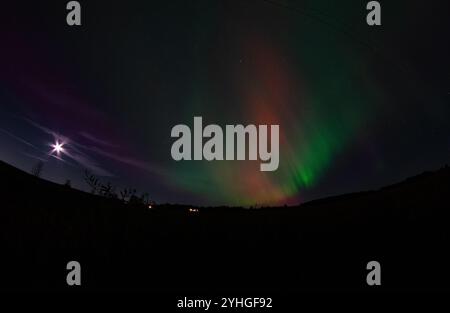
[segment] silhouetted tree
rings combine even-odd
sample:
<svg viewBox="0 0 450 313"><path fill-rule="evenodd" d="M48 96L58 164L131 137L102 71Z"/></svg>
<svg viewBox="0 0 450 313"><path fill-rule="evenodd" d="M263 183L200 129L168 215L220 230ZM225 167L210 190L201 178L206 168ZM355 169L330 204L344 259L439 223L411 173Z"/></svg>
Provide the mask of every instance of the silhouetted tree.
<svg viewBox="0 0 450 313"><path fill-rule="evenodd" d="M116 192L116 188L109 182L105 184L102 184L97 177L88 170L84 170L84 179L85 181L91 189L92 194L97 194L107 198L118 199L120 194L120 199L125 203L148 205L150 204L149 193L143 193L140 197L136 196L137 189L125 188L120 191L118 196Z"/></svg>
<svg viewBox="0 0 450 313"><path fill-rule="evenodd" d="M143 204L140 198L135 195L132 195L129 200L128 203L132 205L141 205Z"/></svg>
<svg viewBox="0 0 450 313"><path fill-rule="evenodd" d="M117 194L115 192L115 187L110 184L112 183L108 182L107 184L103 185L101 185L100 192L101 195L108 198L117 198Z"/></svg>
<svg viewBox="0 0 450 313"><path fill-rule="evenodd" d="M141 196L140 201L141 199L142 204L147 205L150 203L149 196L149 194L147 193L143 193Z"/></svg>
<svg viewBox="0 0 450 313"><path fill-rule="evenodd" d="M68 181L67 179L64 185L65 187L70 188L71 188L71 180L68 179Z"/></svg>
<svg viewBox="0 0 450 313"><path fill-rule="evenodd" d="M127 203L134 195L135 197L136 189L126 188L125 188L120 193L121 199L125 202Z"/></svg>
<svg viewBox="0 0 450 313"><path fill-rule="evenodd" d="M32 175L36 177L40 177L42 173L44 165L45 164L41 161L38 162L38 163L34 165L31 171Z"/></svg>
<svg viewBox="0 0 450 313"><path fill-rule="evenodd" d="M91 193L94 194L97 192L100 187L100 183L97 177L90 172L90 171L86 169L84 173L84 179L85 181L91 189Z"/></svg>

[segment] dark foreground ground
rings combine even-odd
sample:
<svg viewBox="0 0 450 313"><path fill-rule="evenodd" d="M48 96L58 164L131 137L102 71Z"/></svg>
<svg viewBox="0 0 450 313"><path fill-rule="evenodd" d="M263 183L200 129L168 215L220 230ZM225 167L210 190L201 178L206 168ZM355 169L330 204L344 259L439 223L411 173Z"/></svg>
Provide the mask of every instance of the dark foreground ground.
<svg viewBox="0 0 450 313"><path fill-rule="evenodd" d="M308 203L299 207L248 210L233 208L203 208L197 213L190 213L187 207L162 206L152 210L144 207L127 205L41 180L0 162L0 278L0 290L70 290L66 283L66 263L72 260L80 261L82 268L82 286L77 290L121 290L170 291L182 294L205 292L279 292L313 290L374 290L366 284L366 263L374 259L382 264L382 286L377 290L450 290L449 225L450 169L445 168L435 172L422 174L395 185L377 191L351 194Z"/></svg>

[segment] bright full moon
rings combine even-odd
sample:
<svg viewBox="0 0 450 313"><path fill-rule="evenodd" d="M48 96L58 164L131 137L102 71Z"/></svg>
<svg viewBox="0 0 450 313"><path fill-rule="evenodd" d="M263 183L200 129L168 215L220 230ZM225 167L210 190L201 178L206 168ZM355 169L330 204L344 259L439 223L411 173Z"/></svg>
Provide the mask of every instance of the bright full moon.
<svg viewBox="0 0 450 313"><path fill-rule="evenodd" d="M53 149L52 153L53 152L56 152L58 156L62 153L60 152L64 152L63 143L59 143L57 140L56 143L52 145Z"/></svg>

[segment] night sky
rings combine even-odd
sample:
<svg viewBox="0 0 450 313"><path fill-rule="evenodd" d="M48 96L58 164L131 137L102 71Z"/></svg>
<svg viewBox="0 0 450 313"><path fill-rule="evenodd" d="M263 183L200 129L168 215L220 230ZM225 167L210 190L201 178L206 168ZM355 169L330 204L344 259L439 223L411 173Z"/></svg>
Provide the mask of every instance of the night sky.
<svg viewBox="0 0 450 313"><path fill-rule="evenodd" d="M83 179L84 168L94 172L102 181L147 192L155 202L186 203L200 205L268 205L293 204L326 196L381 187L427 170L437 169L450 161L450 25L448 1L405 1L401 4L382 1L382 27L369 27L366 23L366 1L273 1L253 0L231 1L82 1L82 27L69 27L66 23L66 1L39 1L1 5L0 39L0 159L28 172L40 160L45 162L42 178L61 183L71 179L72 187L89 191ZM276 172L259 172L260 161L174 161L171 157L171 128L179 123L193 126L193 116L202 116L205 124L280 124L280 166ZM57 142L64 142L64 152L58 157L51 146Z"/></svg>

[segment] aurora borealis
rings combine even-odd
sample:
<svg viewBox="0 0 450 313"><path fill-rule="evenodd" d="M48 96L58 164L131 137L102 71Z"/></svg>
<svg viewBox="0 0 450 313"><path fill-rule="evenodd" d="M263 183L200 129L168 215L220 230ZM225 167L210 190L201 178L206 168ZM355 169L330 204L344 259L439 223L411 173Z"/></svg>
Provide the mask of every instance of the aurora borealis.
<svg viewBox="0 0 450 313"><path fill-rule="evenodd" d="M327 1L172 1L166 4L137 1L132 4L114 3L105 8L98 4L88 2L83 5L83 24L79 30L64 26L64 7L48 3L29 6L17 4L3 9L19 12L5 17L2 29L0 109L1 114L0 159L28 171L38 158L46 161L44 178L62 183L69 178L77 188L85 189L81 175L84 168L90 169L103 179L119 186L132 186L149 193L157 202L174 202L207 205L237 205L252 206L292 204L328 195L374 188L446 163L450 154L449 130L449 43L440 34L448 23L443 10L430 11L413 2L407 16L400 5L386 4L383 15L384 26L378 30L365 26L365 7L355 2L331 4ZM170 129L177 124L191 122L194 116L202 116L206 123L224 124L280 124L280 165L276 172L261 172L257 161L175 162L170 158ZM50 143L65 137L70 155L63 161L47 157ZM417 19L431 17L434 23L417 23ZM400 37L399 33L408 29L416 30Z"/></svg>

